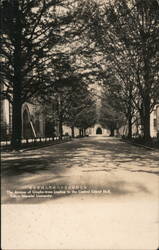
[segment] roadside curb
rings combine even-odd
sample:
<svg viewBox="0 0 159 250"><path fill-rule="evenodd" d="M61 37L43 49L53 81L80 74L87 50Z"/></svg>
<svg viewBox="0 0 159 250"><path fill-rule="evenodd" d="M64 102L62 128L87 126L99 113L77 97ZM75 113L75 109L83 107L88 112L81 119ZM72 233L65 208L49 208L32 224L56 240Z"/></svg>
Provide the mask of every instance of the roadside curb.
<svg viewBox="0 0 159 250"><path fill-rule="evenodd" d="M122 139L120 140L127 143L127 144L131 144L131 145L144 148L148 150L157 151L159 151L159 149L151 147L145 146L146 145L136 143Z"/></svg>
<svg viewBox="0 0 159 250"><path fill-rule="evenodd" d="M49 142L44 144L38 145L33 145L29 147L29 146L25 148L25 147L18 150L11 150L10 148L6 148L1 146L0 150L1 154L4 153L19 153L32 150L36 150L42 148L52 146L59 144L67 143L68 142L72 142L70 141L86 138L84 137L77 138L77 137L74 138L70 137L69 139L65 140L60 140L62 141L57 140L51 141L49 144Z"/></svg>
<svg viewBox="0 0 159 250"><path fill-rule="evenodd" d="M50 143L42 145L36 145L31 147L19 149L20 150L14 150L6 149L2 150L1 148L1 154L4 153L20 153L28 151L35 150L46 147L53 146L59 144L68 143L66 142L70 142L73 140L71 139L64 141L55 141L52 143Z"/></svg>
<svg viewBox="0 0 159 250"><path fill-rule="evenodd" d="M73 141L71 140L67 140L65 141L59 141L45 145L47 144L44 145L41 145L40 147L40 145L36 147L37 146L33 147L32 147L20 150L20 152L31 151L29 150L34 150L46 147L53 146L59 144L67 143L68 142Z"/></svg>

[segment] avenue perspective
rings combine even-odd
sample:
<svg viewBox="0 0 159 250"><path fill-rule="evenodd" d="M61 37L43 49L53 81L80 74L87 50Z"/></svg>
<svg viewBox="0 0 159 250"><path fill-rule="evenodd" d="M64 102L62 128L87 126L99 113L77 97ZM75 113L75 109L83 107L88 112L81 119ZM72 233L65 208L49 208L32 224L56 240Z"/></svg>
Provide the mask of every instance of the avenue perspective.
<svg viewBox="0 0 159 250"><path fill-rule="evenodd" d="M159 0L10 0L1 0L0 6L1 14L1 115L0 125L1 129L0 139L1 143L1 199L4 209L4 214L12 215L11 220L3 219L4 230L9 230L12 238L3 233L3 244L5 249L80 249L147 250L151 249L156 250L159 246L159 90ZM17 222L16 218L8 209L15 204L17 208L24 204L28 209L20 213L31 233L18 234L13 231L22 232L22 223ZM40 207L47 205L52 208L51 212L44 213ZM27 216L32 206L38 207L34 220L32 212ZM39 233L34 234L32 227L28 223L32 220ZM52 222L51 229L38 221L40 217L43 222ZM40 240L29 241L24 238L31 237L36 240L39 234ZM49 238L45 233L49 231L54 237ZM64 214L64 220L60 215Z"/></svg>

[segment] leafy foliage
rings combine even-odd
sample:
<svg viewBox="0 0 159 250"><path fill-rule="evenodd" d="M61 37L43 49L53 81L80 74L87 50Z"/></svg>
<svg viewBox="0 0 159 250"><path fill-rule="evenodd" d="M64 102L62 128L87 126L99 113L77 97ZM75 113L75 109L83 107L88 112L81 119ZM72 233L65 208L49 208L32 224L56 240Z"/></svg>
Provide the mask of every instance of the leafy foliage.
<svg viewBox="0 0 159 250"><path fill-rule="evenodd" d="M133 113L135 108L139 114L144 132L144 136L147 141L150 137L150 114L158 100L159 92L159 66L158 62L159 52L159 6L156 0L151 1L139 0L116 0L112 2L98 4L96 1L86 2L84 19L86 19L88 24L88 34L91 40L95 41L96 45L103 56L103 62L104 68L101 69L101 79L106 71L110 69L110 73L116 77L121 88L121 98L129 108L129 112ZM107 84L107 78L105 78L105 84ZM89 10L89 16L86 14Z"/></svg>

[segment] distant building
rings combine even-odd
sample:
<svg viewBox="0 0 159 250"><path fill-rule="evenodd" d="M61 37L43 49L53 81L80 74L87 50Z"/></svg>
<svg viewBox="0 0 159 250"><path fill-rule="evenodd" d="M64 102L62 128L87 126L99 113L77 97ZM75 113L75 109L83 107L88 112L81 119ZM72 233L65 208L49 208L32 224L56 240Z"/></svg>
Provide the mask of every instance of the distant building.
<svg viewBox="0 0 159 250"><path fill-rule="evenodd" d="M150 116L150 127L151 137L155 137L159 136L159 104L157 105L156 105Z"/></svg>
<svg viewBox="0 0 159 250"><path fill-rule="evenodd" d="M96 124L92 127L87 129L87 134L91 136L102 135L109 136L110 135L110 131L109 130L104 128L99 124Z"/></svg>
<svg viewBox="0 0 159 250"><path fill-rule="evenodd" d="M72 131L70 127L66 125L63 125L63 135L67 135L72 136ZM79 135L79 129L75 127L74 128L74 135L75 137Z"/></svg>

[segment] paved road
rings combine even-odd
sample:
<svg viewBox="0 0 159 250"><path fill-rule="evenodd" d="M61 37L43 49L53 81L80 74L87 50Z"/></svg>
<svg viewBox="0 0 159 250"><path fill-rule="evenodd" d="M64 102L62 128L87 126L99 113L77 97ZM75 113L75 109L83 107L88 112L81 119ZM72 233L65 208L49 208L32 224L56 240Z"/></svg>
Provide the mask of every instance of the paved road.
<svg viewBox="0 0 159 250"><path fill-rule="evenodd" d="M77 185L81 185L96 189L101 189L110 190L111 194L109 198L116 197L120 198L125 196L133 198L137 196L152 198L157 197L158 193L159 155L159 151L151 151L141 148L132 146L118 140L119 139L97 136L99 137L92 137L75 140L67 143L52 146L35 150L18 153L6 154L2 155L2 160L3 164L2 175L4 178L5 185L7 190L23 189L33 186L45 186L57 184L70 186ZM45 200L38 199L38 202L42 202ZM57 195L58 198L63 197L63 195ZM9 196L5 196L6 202Z"/></svg>
<svg viewBox="0 0 159 250"><path fill-rule="evenodd" d="M48 246L46 247L46 241L41 241L39 246L37 238L35 245L26 240L26 248L31 249L45 248L59 248L90 249L94 248L109 249L157 249L158 244L159 200L159 181L158 177L159 171L159 151L151 151L136 147L120 141L116 138L111 138L99 136L80 139L65 143L36 150L28 151L18 153L4 153L2 156L2 185L3 203L10 203L35 204L27 207L29 220L33 219L36 224L32 224L31 229L34 239L37 237L32 229L39 228L39 236L44 231L51 230L45 226L40 230L39 211L39 203L42 209L40 213L41 220L46 221L46 213L48 216L47 222L51 221L55 225L64 225L57 228L53 227L50 232L55 235L55 241L46 236ZM79 185L83 187L88 187L88 193L68 194L55 194L53 199L47 198L11 198L10 191L28 188L38 186L53 186L56 185L72 186ZM12 217L11 233L15 229L15 221L13 219L17 214L17 207L14 206L11 213L6 208L5 213L9 213L8 218ZM15 238L10 241L15 248L22 247L19 242L15 244ZM17 224L17 232L22 231L21 224ZM20 210L21 216L27 218L25 211ZM104 190L104 193L96 193L96 190ZM90 190L95 190L95 193L89 193ZM50 214L50 205L53 208ZM25 240L22 234L20 239ZM62 212L65 217L60 217ZM56 217L52 215L53 210ZM25 224L28 223L26 218ZM60 239L57 235L61 235Z"/></svg>

